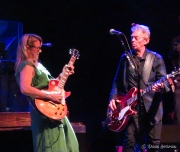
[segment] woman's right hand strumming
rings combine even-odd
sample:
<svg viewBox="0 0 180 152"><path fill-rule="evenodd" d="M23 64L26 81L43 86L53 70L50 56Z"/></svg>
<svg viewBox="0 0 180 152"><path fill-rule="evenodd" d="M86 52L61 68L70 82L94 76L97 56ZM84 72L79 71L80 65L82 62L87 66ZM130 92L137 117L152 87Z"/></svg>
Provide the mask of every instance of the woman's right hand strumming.
<svg viewBox="0 0 180 152"><path fill-rule="evenodd" d="M45 95L45 99L50 100L57 103L61 103L63 98L63 92L45 92L46 94Z"/></svg>

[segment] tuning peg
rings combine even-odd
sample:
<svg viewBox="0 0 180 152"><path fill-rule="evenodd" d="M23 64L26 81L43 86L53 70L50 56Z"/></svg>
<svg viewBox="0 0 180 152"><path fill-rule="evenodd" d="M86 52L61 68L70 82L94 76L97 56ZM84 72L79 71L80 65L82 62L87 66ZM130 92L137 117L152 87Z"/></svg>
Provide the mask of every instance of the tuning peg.
<svg viewBox="0 0 180 152"><path fill-rule="evenodd" d="M78 54L77 57L78 60L80 55L80 54Z"/></svg>

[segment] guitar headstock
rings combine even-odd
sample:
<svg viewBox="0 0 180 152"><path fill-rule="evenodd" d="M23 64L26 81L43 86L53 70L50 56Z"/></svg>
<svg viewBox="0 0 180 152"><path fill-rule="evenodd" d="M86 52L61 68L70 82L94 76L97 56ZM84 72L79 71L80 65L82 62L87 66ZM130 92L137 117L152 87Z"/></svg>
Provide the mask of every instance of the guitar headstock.
<svg viewBox="0 0 180 152"><path fill-rule="evenodd" d="M79 57L80 55L78 50L76 49L70 49L69 51L69 55L70 54L77 59L79 59Z"/></svg>
<svg viewBox="0 0 180 152"><path fill-rule="evenodd" d="M175 77L176 75L180 74L180 68L174 68L174 71L171 72L171 77Z"/></svg>

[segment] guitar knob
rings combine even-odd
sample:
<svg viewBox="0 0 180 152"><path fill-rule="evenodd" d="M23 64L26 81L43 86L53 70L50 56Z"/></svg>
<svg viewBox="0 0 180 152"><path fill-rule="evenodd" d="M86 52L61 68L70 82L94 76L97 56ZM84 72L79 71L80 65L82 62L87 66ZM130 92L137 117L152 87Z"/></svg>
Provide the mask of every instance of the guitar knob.
<svg viewBox="0 0 180 152"><path fill-rule="evenodd" d="M55 85L55 82L53 81L50 82L52 83L50 84Z"/></svg>

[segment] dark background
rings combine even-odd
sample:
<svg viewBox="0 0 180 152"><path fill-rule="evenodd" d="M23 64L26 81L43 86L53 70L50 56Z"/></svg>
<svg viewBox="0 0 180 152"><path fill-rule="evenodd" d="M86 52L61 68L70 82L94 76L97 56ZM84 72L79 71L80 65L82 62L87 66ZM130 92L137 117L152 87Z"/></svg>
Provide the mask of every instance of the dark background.
<svg viewBox="0 0 180 152"><path fill-rule="evenodd" d="M75 63L75 74L69 77L65 87L65 90L72 92L71 96L67 99L67 103L70 114L69 118L71 122L82 122L86 125L87 137L90 148L93 152L98 151L113 151L115 145L118 145L117 133L114 133L102 128L101 123L106 118L106 110L111 86L120 56L124 51L116 36L111 36L108 31L113 28L122 32L125 34L129 42L131 24L134 23L143 24L149 26L151 31L151 40L148 48L158 52L162 55L166 63L168 72L172 70L170 64L171 64L168 58L168 53L171 44L171 40L176 36L180 34L180 26L178 23L178 16L180 15L179 2L178 0L168 1L170 0L111 0L85 0L73 0L69 1L65 0L15 0L0 0L0 20L23 22L23 33L34 33L40 35L43 39L44 43L48 42L52 43L52 47L44 47L43 52L40 56L41 61L55 78L61 71L63 66L69 61L70 57L68 54L69 48L76 48L80 53L80 58Z"/></svg>

